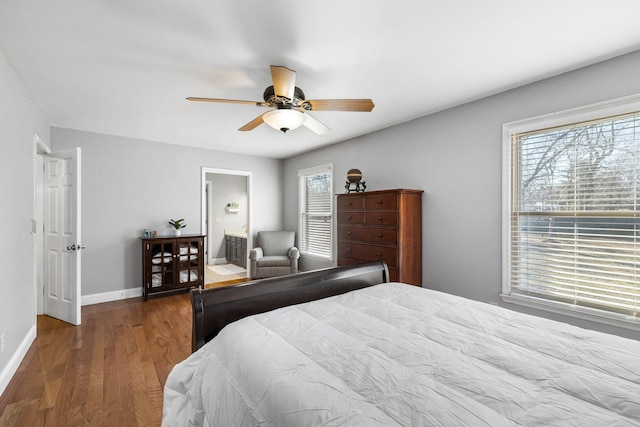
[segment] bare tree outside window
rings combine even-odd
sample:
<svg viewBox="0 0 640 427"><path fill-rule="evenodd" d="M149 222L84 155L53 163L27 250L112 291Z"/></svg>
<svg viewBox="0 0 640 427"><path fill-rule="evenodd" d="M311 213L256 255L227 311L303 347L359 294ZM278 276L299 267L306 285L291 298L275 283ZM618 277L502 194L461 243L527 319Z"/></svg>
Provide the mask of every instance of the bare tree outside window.
<svg viewBox="0 0 640 427"><path fill-rule="evenodd" d="M640 113L625 115L549 129L512 135L511 144L512 163L511 230L511 292L537 296L589 307L640 317Z"/></svg>
<svg viewBox="0 0 640 427"><path fill-rule="evenodd" d="M522 192L521 209L525 211L554 211L636 209L638 185L637 132L637 118L632 116L604 122L591 123L583 126L578 125L571 128L519 136L516 143L526 148L521 148Z"/></svg>

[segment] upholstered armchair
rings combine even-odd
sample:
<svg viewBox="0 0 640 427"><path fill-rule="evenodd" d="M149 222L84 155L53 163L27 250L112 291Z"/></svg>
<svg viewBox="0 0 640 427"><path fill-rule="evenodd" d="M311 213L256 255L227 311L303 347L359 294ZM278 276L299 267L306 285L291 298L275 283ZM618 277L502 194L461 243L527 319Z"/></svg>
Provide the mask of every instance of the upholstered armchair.
<svg viewBox="0 0 640 427"><path fill-rule="evenodd" d="M252 279L272 277L298 273L298 267L299 251L295 246L295 232L291 231L262 231L257 233L257 246L251 249L249 257L250 263L250 273Z"/></svg>

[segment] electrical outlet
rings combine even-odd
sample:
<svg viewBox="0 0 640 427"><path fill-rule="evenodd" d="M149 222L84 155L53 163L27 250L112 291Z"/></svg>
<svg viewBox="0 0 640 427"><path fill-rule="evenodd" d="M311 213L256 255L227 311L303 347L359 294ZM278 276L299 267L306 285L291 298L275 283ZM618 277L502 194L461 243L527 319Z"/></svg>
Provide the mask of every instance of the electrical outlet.
<svg viewBox="0 0 640 427"><path fill-rule="evenodd" d="M3 333L1 334L0 335L0 355L4 352L5 344L5 334Z"/></svg>

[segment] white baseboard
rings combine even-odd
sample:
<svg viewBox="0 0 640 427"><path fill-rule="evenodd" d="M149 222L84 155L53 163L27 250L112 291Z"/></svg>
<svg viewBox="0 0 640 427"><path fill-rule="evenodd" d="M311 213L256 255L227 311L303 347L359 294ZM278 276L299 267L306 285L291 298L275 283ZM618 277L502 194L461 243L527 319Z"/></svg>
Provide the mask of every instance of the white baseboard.
<svg viewBox="0 0 640 427"><path fill-rule="evenodd" d="M82 306L108 302L126 299L131 298L139 297L143 295L142 287L138 288L134 288L116 291L87 295L82 296L81 304Z"/></svg>
<svg viewBox="0 0 640 427"><path fill-rule="evenodd" d="M226 258L215 258L209 262L209 266L210 265L227 264L228 262Z"/></svg>
<svg viewBox="0 0 640 427"><path fill-rule="evenodd" d="M0 396L2 395L18 368L36 337L36 325L34 324L25 337L16 351L12 356L7 364L0 374Z"/></svg>

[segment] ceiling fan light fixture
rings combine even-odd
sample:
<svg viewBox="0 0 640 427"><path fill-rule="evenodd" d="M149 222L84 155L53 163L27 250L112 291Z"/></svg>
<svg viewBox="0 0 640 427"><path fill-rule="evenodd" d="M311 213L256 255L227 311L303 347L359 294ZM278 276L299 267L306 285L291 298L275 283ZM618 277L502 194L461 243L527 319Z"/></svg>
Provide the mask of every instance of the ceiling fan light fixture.
<svg viewBox="0 0 640 427"><path fill-rule="evenodd" d="M303 125L309 130L319 135L326 134L330 129L308 113L312 111L338 111L371 112L375 105L371 99L324 99L306 100L304 93L299 87L295 86L296 78L296 72L286 67L270 65L273 85L267 87L263 94L264 101L251 101L231 99L190 97L186 100L220 103L252 104L258 107L275 108L257 117L237 130L242 131L251 131L265 122L275 129L285 132L295 129Z"/></svg>
<svg viewBox="0 0 640 427"><path fill-rule="evenodd" d="M287 131L295 129L299 127L305 122L306 118L305 114L299 111L290 109L278 109L267 112L263 116L264 122L275 129L280 130L286 133Z"/></svg>

